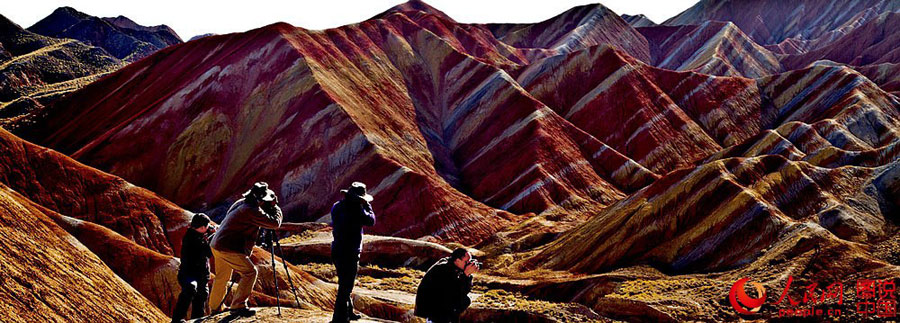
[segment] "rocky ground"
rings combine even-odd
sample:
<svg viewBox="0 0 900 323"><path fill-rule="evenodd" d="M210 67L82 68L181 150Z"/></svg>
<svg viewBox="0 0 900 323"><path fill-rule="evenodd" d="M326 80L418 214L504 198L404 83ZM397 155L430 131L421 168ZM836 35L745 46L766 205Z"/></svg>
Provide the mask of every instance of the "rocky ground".
<svg viewBox="0 0 900 323"><path fill-rule="evenodd" d="M428 267L442 257L449 255L450 249L438 244L423 241L365 235L362 261L354 291L354 297L367 297L388 303L409 311L403 321L414 322L425 321L412 315L417 287ZM497 270L485 268L485 272L476 274L472 291L469 295L473 302L471 307L464 315L464 319L485 322L500 320L539 322L577 322L610 321L582 305L545 301L523 295L519 290L521 285L534 282L529 280L517 280L495 275ZM317 226L315 230L300 232L281 241L286 259L296 263L298 268L326 282L337 283L333 265L328 263L327 248L331 241L331 235L327 227ZM482 251L473 250L474 255L484 255Z"/></svg>

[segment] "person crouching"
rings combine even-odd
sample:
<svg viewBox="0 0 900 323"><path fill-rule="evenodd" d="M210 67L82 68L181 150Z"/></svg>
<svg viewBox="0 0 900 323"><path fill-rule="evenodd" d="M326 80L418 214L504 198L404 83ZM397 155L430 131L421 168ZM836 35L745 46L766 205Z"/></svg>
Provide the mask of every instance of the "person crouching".
<svg viewBox="0 0 900 323"><path fill-rule="evenodd" d="M197 213L192 218L190 225L183 238L181 248L181 263L177 275L177 279L181 289L172 317L172 322L183 322L189 306L193 305L191 318L196 318L204 316L208 293L208 284L210 272L208 261L212 256L208 234L215 233L215 227L210 225L211 221L208 216L202 213Z"/></svg>
<svg viewBox="0 0 900 323"><path fill-rule="evenodd" d="M233 315L248 317L255 315L255 310L248 308L247 300L250 296L256 282L258 272L250 257L259 234L260 228L275 229L280 227L283 217L281 209L277 205L277 198L274 193L265 182L258 182L237 201L231 206L213 239L211 245L215 263L215 277L209 303L211 309L214 313L222 311L226 290L227 283L231 278L233 272L237 271L241 277L229 308Z"/></svg>
<svg viewBox="0 0 900 323"><path fill-rule="evenodd" d="M463 248L458 248L452 252L451 256L439 260L428 270L421 281L416 294L414 314L435 323L459 322L460 315L467 309L471 302L468 296L472 286L472 274L480 269L480 264L472 258L469 252Z"/></svg>

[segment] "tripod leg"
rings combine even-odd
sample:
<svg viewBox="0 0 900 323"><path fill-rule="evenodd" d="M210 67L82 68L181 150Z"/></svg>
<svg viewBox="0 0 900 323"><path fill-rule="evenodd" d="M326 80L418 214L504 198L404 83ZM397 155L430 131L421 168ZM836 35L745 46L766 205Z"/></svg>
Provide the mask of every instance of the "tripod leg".
<svg viewBox="0 0 900 323"><path fill-rule="evenodd" d="M281 316L280 301L280 297L278 289L277 274L275 260L275 244L271 242L271 255L273 275L274 284L275 284L276 303L278 311L278 315Z"/></svg>
<svg viewBox="0 0 900 323"><path fill-rule="evenodd" d="M295 303L296 301L297 306L300 306L300 302L297 290L294 285L291 278L289 269L286 262L283 257L283 250L281 245L279 241L274 242L277 244L278 250L281 254L282 259L282 263L285 269L289 283L290 287L295 298Z"/></svg>

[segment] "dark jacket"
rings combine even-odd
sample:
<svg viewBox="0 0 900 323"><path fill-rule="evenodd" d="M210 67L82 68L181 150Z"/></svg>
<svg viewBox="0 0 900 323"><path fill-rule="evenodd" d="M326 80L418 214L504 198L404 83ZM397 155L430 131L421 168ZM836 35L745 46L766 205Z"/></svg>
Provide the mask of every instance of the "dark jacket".
<svg viewBox="0 0 900 323"><path fill-rule="evenodd" d="M444 320L457 317L470 305L471 301L468 296L472 286L472 277L467 275L447 258L441 259L426 272L417 290L414 315L421 317L439 320Z"/></svg>
<svg viewBox="0 0 900 323"><path fill-rule="evenodd" d="M280 227L283 217L281 209L277 206L268 214L263 211L261 207L244 199L240 199L233 204L226 214L225 218L214 236L212 240L211 246L217 250L241 253L249 256L258 238L260 228L273 229Z"/></svg>
<svg viewBox="0 0 900 323"><path fill-rule="evenodd" d="M350 253L354 252L358 255L361 250L363 230L363 226L371 226L375 224L376 220L370 204L366 202L364 206L359 202L352 199L342 200L334 204L331 211L333 234L332 250L341 253Z"/></svg>
<svg viewBox="0 0 900 323"><path fill-rule="evenodd" d="M208 261L212 255L207 235L200 233L193 229L189 228L183 237L181 249L181 264L179 268L178 275L180 277L202 280L208 280L210 272Z"/></svg>

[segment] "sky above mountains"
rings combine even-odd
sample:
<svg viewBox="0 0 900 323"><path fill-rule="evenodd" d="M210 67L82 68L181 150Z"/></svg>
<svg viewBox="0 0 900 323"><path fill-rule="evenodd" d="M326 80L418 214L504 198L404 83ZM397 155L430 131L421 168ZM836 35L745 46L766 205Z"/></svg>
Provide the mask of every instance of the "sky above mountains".
<svg viewBox="0 0 900 323"><path fill-rule="evenodd" d="M146 1L48 0L31 0L27 1L0 1L0 14L27 28L59 7L69 6L91 15L105 17L126 16L138 23L147 26L165 24L171 27L185 40L199 34L240 32L281 21L309 29L325 29L362 21L405 1L401 0L306 0L298 1L276 0L256 0L224 5L220 1L168 0ZM501 22L536 22L549 18L578 5L601 3L620 14L644 14L657 23L666 20L693 5L698 0L569 0L547 1L498 0L426 0L427 3L444 12L458 21L476 23Z"/></svg>

